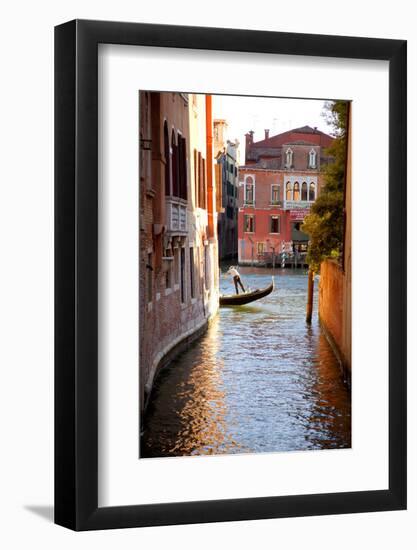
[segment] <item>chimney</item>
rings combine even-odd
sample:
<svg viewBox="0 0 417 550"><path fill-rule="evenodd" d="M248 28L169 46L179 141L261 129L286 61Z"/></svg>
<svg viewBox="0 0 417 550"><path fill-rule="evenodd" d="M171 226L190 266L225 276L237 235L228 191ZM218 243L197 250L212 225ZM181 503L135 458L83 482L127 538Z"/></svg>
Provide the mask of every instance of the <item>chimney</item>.
<svg viewBox="0 0 417 550"><path fill-rule="evenodd" d="M253 143L253 137L254 133L252 130L245 134L246 140L246 147L250 147Z"/></svg>
<svg viewBox="0 0 417 550"><path fill-rule="evenodd" d="M267 129L266 129L264 130L265 134L265 140L269 138L269 131L271 130Z"/></svg>
<svg viewBox="0 0 417 550"><path fill-rule="evenodd" d="M245 134L246 141L245 142L245 163L246 163L248 159L248 155L249 151L250 150L253 143L253 139L254 131L253 132L252 130Z"/></svg>

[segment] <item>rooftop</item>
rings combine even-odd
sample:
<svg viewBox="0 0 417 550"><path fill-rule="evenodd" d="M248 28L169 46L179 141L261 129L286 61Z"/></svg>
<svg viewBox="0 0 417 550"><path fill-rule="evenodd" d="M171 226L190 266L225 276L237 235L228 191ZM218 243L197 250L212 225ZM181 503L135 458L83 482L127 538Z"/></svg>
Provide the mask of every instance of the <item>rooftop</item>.
<svg viewBox="0 0 417 550"><path fill-rule="evenodd" d="M282 133L257 141L252 142L251 147L255 148L262 147L278 147L289 143L308 145L318 145L326 147L330 146L334 139L333 137L317 129L307 125L301 127L292 129ZM253 139L253 131L246 133L247 137L250 135Z"/></svg>

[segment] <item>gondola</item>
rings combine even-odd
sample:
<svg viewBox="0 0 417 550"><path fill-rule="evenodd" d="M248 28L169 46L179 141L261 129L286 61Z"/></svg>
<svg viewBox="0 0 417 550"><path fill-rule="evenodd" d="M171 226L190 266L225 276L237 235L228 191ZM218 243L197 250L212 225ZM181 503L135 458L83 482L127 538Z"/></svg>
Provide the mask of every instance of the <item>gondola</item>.
<svg viewBox="0 0 417 550"><path fill-rule="evenodd" d="M235 306L244 305L264 297L268 295L273 291L274 287L274 281L273 278L271 284L267 287L263 289L256 289L252 291L248 291L244 293L231 295L221 295L219 299L220 306Z"/></svg>

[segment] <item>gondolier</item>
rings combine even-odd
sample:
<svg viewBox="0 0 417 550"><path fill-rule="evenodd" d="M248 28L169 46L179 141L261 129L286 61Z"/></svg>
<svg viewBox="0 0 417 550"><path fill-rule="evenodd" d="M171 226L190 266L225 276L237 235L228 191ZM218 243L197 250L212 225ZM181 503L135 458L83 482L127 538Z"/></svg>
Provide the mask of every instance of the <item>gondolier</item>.
<svg viewBox="0 0 417 550"><path fill-rule="evenodd" d="M234 283L236 292L236 294L239 294L239 290L238 286L239 284L243 292L245 292L245 289L242 283L239 272L237 270L234 266L230 266L228 272L227 270L227 274L231 275L233 278Z"/></svg>

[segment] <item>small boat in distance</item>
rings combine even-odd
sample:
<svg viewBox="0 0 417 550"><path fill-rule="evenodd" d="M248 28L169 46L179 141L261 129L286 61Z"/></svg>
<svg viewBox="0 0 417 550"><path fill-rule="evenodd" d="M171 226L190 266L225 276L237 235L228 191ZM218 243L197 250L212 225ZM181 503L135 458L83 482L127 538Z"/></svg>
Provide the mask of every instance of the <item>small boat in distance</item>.
<svg viewBox="0 0 417 550"><path fill-rule="evenodd" d="M226 295L221 295L219 299L220 306L235 306L244 305L264 297L268 295L273 291L274 287L274 279L272 278L271 284L263 289L257 289L245 292L240 294Z"/></svg>

